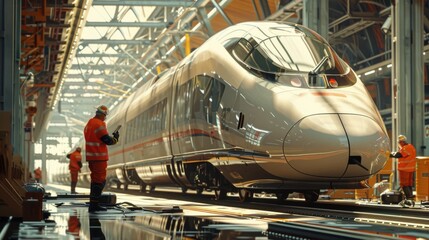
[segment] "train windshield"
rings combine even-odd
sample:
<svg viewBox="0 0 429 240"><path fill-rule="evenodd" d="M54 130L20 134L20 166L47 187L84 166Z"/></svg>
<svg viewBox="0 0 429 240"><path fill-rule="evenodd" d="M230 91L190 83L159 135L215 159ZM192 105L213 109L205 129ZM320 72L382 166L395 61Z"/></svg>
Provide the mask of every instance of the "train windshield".
<svg viewBox="0 0 429 240"><path fill-rule="evenodd" d="M317 68L317 74L321 75L342 76L338 79L343 83L339 86L348 86L353 85L356 81L354 74L350 69L348 65L343 62L329 45L323 42L305 35L285 35L283 36L277 36L269 37L264 39L251 37L243 38L237 41L231 52L233 56L250 70L258 73L269 80L278 81L289 78L288 75L300 75L304 76L313 71ZM318 82L307 82L305 85L309 87L330 87L330 82L323 76L319 78L315 78Z"/></svg>
<svg viewBox="0 0 429 240"><path fill-rule="evenodd" d="M348 70L348 66L342 63L330 47L324 43L309 37L297 36L275 36L258 42L253 38L247 39L243 38L239 40L237 44L234 48L234 55L250 67L267 72L291 72L300 73L312 71L326 55L329 59L319 72L329 74L345 74Z"/></svg>

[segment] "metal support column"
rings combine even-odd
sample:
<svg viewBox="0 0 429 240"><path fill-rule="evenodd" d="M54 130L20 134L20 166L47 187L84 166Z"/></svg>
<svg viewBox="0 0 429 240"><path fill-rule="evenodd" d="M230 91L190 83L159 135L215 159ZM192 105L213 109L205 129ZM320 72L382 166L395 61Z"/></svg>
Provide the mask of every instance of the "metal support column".
<svg viewBox="0 0 429 240"><path fill-rule="evenodd" d="M14 52L13 48L14 44L15 31L13 27L15 19L13 12L14 1L2 0L0 3L1 12L0 47L0 56L1 60L0 71L1 75L0 80L0 109L5 111L12 112L13 108L13 78L14 73L13 68L14 56Z"/></svg>
<svg viewBox="0 0 429 240"><path fill-rule="evenodd" d="M46 184L47 182L47 170L46 163L47 159L46 155L47 155L46 151L47 147L47 138L46 131L42 131L42 137L41 135L42 145L42 159L41 157L42 164L42 168L41 166L42 172L42 178L41 180L42 184Z"/></svg>
<svg viewBox="0 0 429 240"><path fill-rule="evenodd" d="M392 110L392 147L397 150L397 135L402 134L406 135L409 142L413 144L416 148L418 155L423 155L424 123L424 93L423 70L423 36L422 32L423 28L422 22L423 16L423 0L407 1L399 0L395 0L392 5L392 101L393 105ZM392 162L395 174L392 187L397 189L398 183L396 161Z"/></svg>
<svg viewBox="0 0 429 240"><path fill-rule="evenodd" d="M0 0L0 82L0 110L7 111L12 113L11 142L13 146L13 153L16 154L23 155L24 150L23 145L23 128L22 121L24 113L23 112L23 105L20 94L20 82L19 73L20 53L21 1Z"/></svg>
<svg viewBox="0 0 429 240"><path fill-rule="evenodd" d="M24 151L24 137L23 124L25 116L25 99L22 98L21 91L20 70L21 48L21 21L22 1L11 1L15 3L13 7L14 15L14 36L15 34L13 51L14 53L13 60L12 65L13 63L13 111L12 113L14 117L13 126L12 125L13 131L12 141L14 148L14 154L18 154L23 157Z"/></svg>
<svg viewBox="0 0 429 240"><path fill-rule="evenodd" d="M311 0L304 0L303 17L303 25L309 27L317 32L323 37L328 40L329 13L329 0L321 0L317 1Z"/></svg>
<svg viewBox="0 0 429 240"><path fill-rule="evenodd" d="M259 2L262 10L263 16L264 19L270 16L271 14L271 13L268 2L267 0L260 0Z"/></svg>

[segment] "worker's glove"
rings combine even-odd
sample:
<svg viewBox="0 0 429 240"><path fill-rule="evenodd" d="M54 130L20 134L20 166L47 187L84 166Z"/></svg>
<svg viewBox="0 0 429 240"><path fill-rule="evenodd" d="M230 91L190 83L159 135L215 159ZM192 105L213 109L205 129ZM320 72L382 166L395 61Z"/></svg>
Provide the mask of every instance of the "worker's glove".
<svg viewBox="0 0 429 240"><path fill-rule="evenodd" d="M399 152L391 152L389 156L395 158L401 158L402 156L403 155Z"/></svg>
<svg viewBox="0 0 429 240"><path fill-rule="evenodd" d="M119 139L119 132L113 132L114 139L115 137L118 141Z"/></svg>

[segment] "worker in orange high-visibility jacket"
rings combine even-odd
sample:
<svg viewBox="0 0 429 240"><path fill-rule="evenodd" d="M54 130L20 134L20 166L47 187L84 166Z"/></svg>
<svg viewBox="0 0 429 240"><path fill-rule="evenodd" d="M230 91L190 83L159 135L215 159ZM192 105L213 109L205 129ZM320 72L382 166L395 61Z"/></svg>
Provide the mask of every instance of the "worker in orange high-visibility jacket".
<svg viewBox="0 0 429 240"><path fill-rule="evenodd" d="M78 172L79 174L81 167L82 169L82 164L81 160L82 160L81 152L81 148L79 147L77 147L72 153L68 154L67 153L67 158L71 159L70 160L69 164L69 168L71 179L71 194L77 194L77 192L75 190L77 184L78 178Z"/></svg>
<svg viewBox="0 0 429 240"><path fill-rule="evenodd" d="M38 167L38 168L34 170L34 178L37 183L41 183L42 179L42 171L40 167Z"/></svg>
<svg viewBox="0 0 429 240"><path fill-rule="evenodd" d="M413 183L414 173L416 169L416 149L412 144L407 142L407 138L403 134L398 136L399 152L392 152L390 156L393 157L398 158L398 169L399 175L400 185L404 192L407 199L414 199L412 187Z"/></svg>
<svg viewBox="0 0 429 240"><path fill-rule="evenodd" d="M107 166L107 162L109 158L107 145L113 145L117 143L119 138L119 133L114 131L113 136L109 136L107 129L106 123L104 122L108 113L108 108L103 105L97 108L95 116L89 120L84 129L85 145L85 154L91 174L90 203L89 208L89 212L102 211L106 211L106 208L100 206L99 201L106 182Z"/></svg>

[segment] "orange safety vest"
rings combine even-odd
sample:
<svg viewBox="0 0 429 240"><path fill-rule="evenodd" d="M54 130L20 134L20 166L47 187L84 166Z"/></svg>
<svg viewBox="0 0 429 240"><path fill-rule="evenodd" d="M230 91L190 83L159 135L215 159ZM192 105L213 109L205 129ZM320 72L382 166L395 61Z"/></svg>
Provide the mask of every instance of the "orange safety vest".
<svg viewBox="0 0 429 240"><path fill-rule="evenodd" d="M97 118L93 117L88 122L84 130L84 135L86 143L85 142L86 160L88 161L95 160L108 161L108 149L105 143L101 141L101 136L108 135L107 128L105 122Z"/></svg>
<svg viewBox="0 0 429 240"><path fill-rule="evenodd" d="M413 145L408 143L409 144L402 146L404 147L400 147L399 152L401 153L402 157L398 159L398 169L399 171L410 172L414 172L416 168L416 151Z"/></svg>
<svg viewBox="0 0 429 240"><path fill-rule="evenodd" d="M77 151L75 151L71 153L70 156L69 170L72 171L79 171L80 169L80 165L79 167L78 161L79 163L82 159L81 153Z"/></svg>

